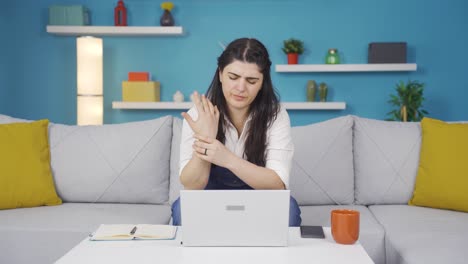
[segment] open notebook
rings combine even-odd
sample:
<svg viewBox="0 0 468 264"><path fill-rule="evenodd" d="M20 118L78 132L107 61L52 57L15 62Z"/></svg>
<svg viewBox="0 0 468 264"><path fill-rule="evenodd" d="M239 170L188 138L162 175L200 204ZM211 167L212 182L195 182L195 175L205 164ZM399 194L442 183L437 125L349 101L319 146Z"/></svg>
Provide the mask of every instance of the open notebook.
<svg viewBox="0 0 468 264"><path fill-rule="evenodd" d="M161 225L139 224L136 225L132 224L101 224L97 230L90 236L90 240L98 241L103 240L161 240L174 239L176 235L177 227L169 225Z"/></svg>

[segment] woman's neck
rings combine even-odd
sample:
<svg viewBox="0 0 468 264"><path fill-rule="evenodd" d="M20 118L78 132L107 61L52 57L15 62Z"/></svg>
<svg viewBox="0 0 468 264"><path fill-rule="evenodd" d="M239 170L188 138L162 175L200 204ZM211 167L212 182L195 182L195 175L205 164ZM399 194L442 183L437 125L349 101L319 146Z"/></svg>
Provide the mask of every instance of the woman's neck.
<svg viewBox="0 0 468 264"><path fill-rule="evenodd" d="M236 129L238 133L239 137L241 135L246 121L248 117L248 110L241 110L231 109L230 108L229 113L230 120Z"/></svg>

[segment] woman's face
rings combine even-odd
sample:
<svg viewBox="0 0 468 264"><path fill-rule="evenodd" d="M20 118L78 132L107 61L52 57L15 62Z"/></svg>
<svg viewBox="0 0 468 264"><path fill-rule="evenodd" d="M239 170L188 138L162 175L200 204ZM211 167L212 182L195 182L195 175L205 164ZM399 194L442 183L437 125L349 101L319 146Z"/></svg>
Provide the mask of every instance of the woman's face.
<svg viewBox="0 0 468 264"><path fill-rule="evenodd" d="M219 73L219 77L222 84L223 93L227 104L228 108L232 110L247 110L256 97L262 86L263 80L263 76L256 63L248 63L236 60L226 66L223 71Z"/></svg>

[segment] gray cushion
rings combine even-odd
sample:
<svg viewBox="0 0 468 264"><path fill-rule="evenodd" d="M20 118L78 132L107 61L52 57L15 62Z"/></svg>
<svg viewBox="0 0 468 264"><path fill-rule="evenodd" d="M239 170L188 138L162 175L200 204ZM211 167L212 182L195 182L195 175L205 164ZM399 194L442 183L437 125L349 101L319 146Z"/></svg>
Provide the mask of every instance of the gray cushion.
<svg viewBox="0 0 468 264"><path fill-rule="evenodd" d="M384 121L362 118L354 116L354 137L353 141L355 178L355 195L357 204L406 204L412 195L415 180L419 162L419 155L421 140L421 129L419 123L411 122L400 122Z"/></svg>
<svg viewBox="0 0 468 264"><path fill-rule="evenodd" d="M169 205L136 204L88 203L65 203L57 206L46 206L30 208L25 208L5 210L0 210L0 230L12 229L21 230L40 230L45 231L49 230L64 231L89 232L93 230L103 223L126 223L130 224L135 223L162 224L168 224L171 214Z"/></svg>
<svg viewBox="0 0 468 264"><path fill-rule="evenodd" d="M183 189L183 185L180 183L179 176L179 170L180 150L180 146L182 127L182 119L178 118L173 118L173 124L171 149L170 172L170 182L169 199L169 203L172 204L179 196L180 190Z"/></svg>
<svg viewBox="0 0 468 264"><path fill-rule="evenodd" d="M81 241L87 237L90 232L82 232L53 230L49 231L37 230L28 230L6 229L4 230L0 230L0 236L3 236L0 240L0 247L2 251L0 255L0 263L28 264L32 263L37 264L48 264L53 263L69 251Z"/></svg>
<svg viewBox="0 0 468 264"><path fill-rule="evenodd" d="M16 118L9 116L0 114L0 124L16 123L19 122L30 122L30 120Z"/></svg>
<svg viewBox="0 0 468 264"><path fill-rule="evenodd" d="M402 263L415 264L438 264L443 263L458 264L467 263L468 257L468 213L404 205L376 205L369 207L371 211L384 228L386 233L387 263L404 264Z"/></svg>
<svg viewBox="0 0 468 264"><path fill-rule="evenodd" d="M171 148L172 128L172 116L166 116L161 118L145 121L96 126L78 126L49 123L49 139L51 154L51 166L57 192L64 202L140 203L159 204L167 203L169 190L169 161ZM27 122L27 120L0 115L0 123L21 122Z"/></svg>
<svg viewBox="0 0 468 264"><path fill-rule="evenodd" d="M157 224L167 224L170 217L170 205L128 204L90 204L64 203L63 205L5 210L0 210L0 247L5 254L0 254L0 263L36 263L40 264L51 263L55 261L84 239L102 223L111 223L134 224L140 223Z"/></svg>
<svg viewBox="0 0 468 264"><path fill-rule="evenodd" d="M168 116L152 120L111 125L93 126L72 126L52 124L50 130L51 164L56 183L58 193L65 202L142 203L160 204L168 202L170 145L172 134L172 117Z"/></svg>
<svg viewBox="0 0 468 264"><path fill-rule="evenodd" d="M294 143L295 149L290 177L290 187L292 195L297 200L300 205L343 204L351 204L354 200L353 150L352 149L352 132L353 120L351 116L345 116L305 126L292 127L292 138Z"/></svg>
<svg viewBox="0 0 468 264"><path fill-rule="evenodd" d="M348 205L344 206L330 205L325 206L301 206L302 225L312 225L331 226L330 219L331 211L335 209L349 209L358 210L360 213L360 228L359 241L373 261L377 264L385 264L385 248L384 239L385 235L383 229L375 219L370 211L364 206L358 206Z"/></svg>

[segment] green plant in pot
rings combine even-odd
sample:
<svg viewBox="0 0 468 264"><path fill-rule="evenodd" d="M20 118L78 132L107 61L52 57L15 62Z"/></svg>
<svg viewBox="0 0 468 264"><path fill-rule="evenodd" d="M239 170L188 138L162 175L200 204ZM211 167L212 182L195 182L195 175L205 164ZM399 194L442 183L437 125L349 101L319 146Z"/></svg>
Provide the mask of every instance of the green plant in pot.
<svg viewBox="0 0 468 264"><path fill-rule="evenodd" d="M284 44L282 49L285 54L287 54L288 58L288 64L298 64L298 56L304 52L304 46L302 41L297 39L291 38L287 40L284 40Z"/></svg>
<svg viewBox="0 0 468 264"><path fill-rule="evenodd" d="M396 89L397 95L391 95L390 94L391 98L388 102L393 106L397 107L397 109L390 111L387 115L391 116L386 120L395 121L401 121L405 122L410 121L420 121L428 112L422 109L422 103L425 99L423 96L424 88L424 84L417 81L413 81L409 80L406 84L402 81L396 84Z"/></svg>

